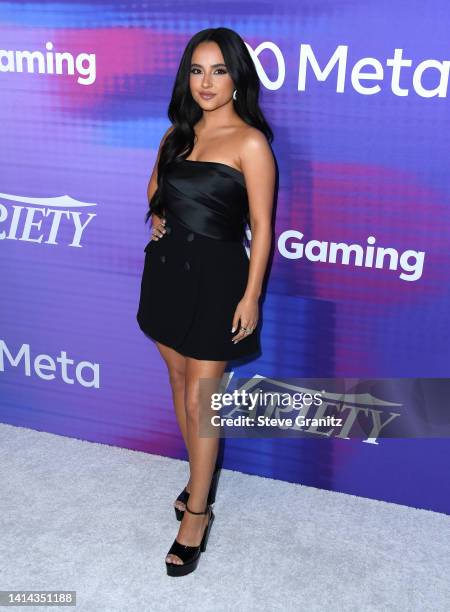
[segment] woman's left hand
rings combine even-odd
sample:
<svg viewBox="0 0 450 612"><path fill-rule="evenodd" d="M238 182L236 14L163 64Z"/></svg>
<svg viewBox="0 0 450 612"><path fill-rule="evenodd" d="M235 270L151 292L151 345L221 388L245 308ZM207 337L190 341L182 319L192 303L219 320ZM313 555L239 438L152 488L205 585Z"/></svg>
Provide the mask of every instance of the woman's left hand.
<svg viewBox="0 0 450 612"><path fill-rule="evenodd" d="M259 309L257 299L243 297L237 305L233 319L232 328L232 333L238 329L238 333L232 338L233 343L235 344L252 333L258 323ZM238 328L239 322L241 327Z"/></svg>

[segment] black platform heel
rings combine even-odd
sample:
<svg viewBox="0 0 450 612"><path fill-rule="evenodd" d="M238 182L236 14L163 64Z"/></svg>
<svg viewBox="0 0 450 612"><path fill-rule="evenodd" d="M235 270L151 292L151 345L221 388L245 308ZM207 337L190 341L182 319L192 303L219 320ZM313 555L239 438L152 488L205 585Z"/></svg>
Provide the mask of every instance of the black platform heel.
<svg viewBox="0 0 450 612"><path fill-rule="evenodd" d="M206 550L207 543L211 529L215 516L209 504L203 512L195 512L189 509L186 501L186 509L189 513L198 515L209 514L208 522L205 528L200 545L196 546L190 546L181 544L175 539L167 554L172 554L177 556L183 561L182 565L165 561L168 576L180 576L188 574L194 571L198 564L201 552Z"/></svg>
<svg viewBox="0 0 450 612"><path fill-rule="evenodd" d="M216 466L213 473L207 500L207 505L211 505L215 503L216 494L218 482L221 467ZM176 499L186 505L189 498L190 494L185 487L182 491ZM184 510L174 507L177 520L180 521L182 520L184 514Z"/></svg>
<svg viewBox="0 0 450 612"><path fill-rule="evenodd" d="M176 499L186 505L188 498L189 500L190 493L186 490L186 486ZM182 510L175 506L174 508L175 510L176 517L178 521L181 521L184 514L184 510Z"/></svg>

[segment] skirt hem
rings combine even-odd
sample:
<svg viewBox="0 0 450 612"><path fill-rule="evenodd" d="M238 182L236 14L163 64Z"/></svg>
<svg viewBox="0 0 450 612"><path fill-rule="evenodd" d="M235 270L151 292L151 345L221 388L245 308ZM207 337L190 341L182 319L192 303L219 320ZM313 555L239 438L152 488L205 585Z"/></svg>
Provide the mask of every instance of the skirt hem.
<svg viewBox="0 0 450 612"><path fill-rule="evenodd" d="M248 358L254 356L255 359L260 352L260 348L246 352L227 356L227 355L218 357L217 355L213 356L210 354L207 356L191 351L187 351L180 347L175 343L166 340L160 337L144 328L139 323L139 326L144 335L156 342L158 342L176 351L185 357L193 358L198 360L217 361L233 361Z"/></svg>

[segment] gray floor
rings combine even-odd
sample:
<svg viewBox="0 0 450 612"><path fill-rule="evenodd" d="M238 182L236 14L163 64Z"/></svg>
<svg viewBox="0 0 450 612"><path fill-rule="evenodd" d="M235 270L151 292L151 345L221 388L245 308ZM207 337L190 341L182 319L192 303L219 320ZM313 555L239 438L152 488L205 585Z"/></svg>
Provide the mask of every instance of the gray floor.
<svg viewBox="0 0 450 612"><path fill-rule="evenodd" d="M450 516L223 470L215 510L216 518L207 547L194 574L176 579L165 575L164 557L179 528L170 505L186 480L187 466L185 462L0 424L1 494L0 589L69 589L77 591L77 608L57 607L19 608L42 610L76 610L85 612L214 611L241 609L247 611L421 611L443 612L450 610L449 565Z"/></svg>

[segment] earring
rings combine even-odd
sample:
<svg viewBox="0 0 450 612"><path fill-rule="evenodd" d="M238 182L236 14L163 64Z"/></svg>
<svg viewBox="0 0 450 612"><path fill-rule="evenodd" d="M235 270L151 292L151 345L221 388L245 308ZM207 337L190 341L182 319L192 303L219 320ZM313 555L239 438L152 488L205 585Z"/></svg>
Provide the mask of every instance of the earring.
<svg viewBox="0 0 450 612"><path fill-rule="evenodd" d="M232 96L235 101L237 98L237 89L235 89L233 93L233 96Z"/></svg>

